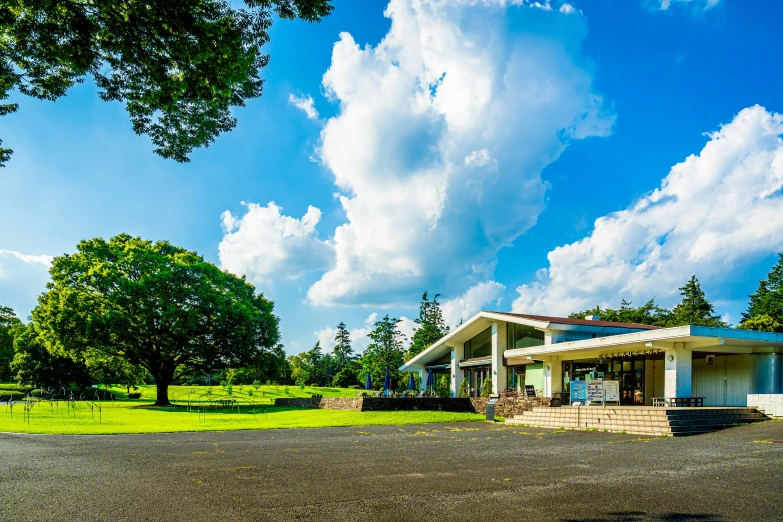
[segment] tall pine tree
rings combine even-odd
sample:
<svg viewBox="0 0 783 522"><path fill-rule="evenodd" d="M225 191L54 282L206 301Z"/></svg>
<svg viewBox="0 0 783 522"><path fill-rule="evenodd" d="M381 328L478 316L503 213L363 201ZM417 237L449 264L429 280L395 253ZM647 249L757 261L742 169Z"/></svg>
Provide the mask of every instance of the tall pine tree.
<svg viewBox="0 0 783 522"><path fill-rule="evenodd" d="M780 252L778 261L768 274L767 278L760 281L757 291L749 296L749 302L747 311L743 314L742 325L746 327L749 320L754 319L754 323L766 323L779 325L783 324L783 253ZM772 328L777 329L774 325Z"/></svg>
<svg viewBox="0 0 783 522"><path fill-rule="evenodd" d="M414 332L407 354L407 360L420 353L436 342L449 331L449 327L445 324L439 304L438 298L441 294L436 294L431 302L429 301L427 292L424 292L420 306L420 310L419 317L413 321L420 326L414 330Z"/></svg>
<svg viewBox="0 0 783 522"><path fill-rule="evenodd" d="M336 344L333 350L338 372L344 368L353 357L353 352L350 339L350 334L343 322L341 322L337 327L335 338Z"/></svg>
<svg viewBox="0 0 783 522"><path fill-rule="evenodd" d="M375 385L383 386L386 370L391 374L392 385L402 377L399 368L404 362L404 353L403 343L405 336L398 328L399 319L391 318L387 315L381 320L376 322L373 331L368 335L373 341L365 350L361 361L363 373L370 372Z"/></svg>
<svg viewBox="0 0 783 522"><path fill-rule="evenodd" d="M681 302L672 310L672 316L669 326L691 325L708 326L726 326L719 316L715 315L714 307L708 300L695 275L694 274L684 286L679 288L682 298Z"/></svg>

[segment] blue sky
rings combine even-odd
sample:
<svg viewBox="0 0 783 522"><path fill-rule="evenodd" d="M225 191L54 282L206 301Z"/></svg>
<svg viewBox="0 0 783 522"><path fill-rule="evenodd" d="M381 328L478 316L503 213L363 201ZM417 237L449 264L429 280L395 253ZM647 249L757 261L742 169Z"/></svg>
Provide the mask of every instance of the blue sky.
<svg viewBox="0 0 783 522"><path fill-rule="evenodd" d="M720 312L736 324L750 294L783 249L783 148L781 136L783 38L776 23L783 14L780 2L611 0L533 2L406 0L387 2L335 0L335 13L320 25L282 21L273 27L264 95L236 112L238 127L182 165L156 157L148 138L134 135L121 104L101 102L89 80L55 103L16 97L21 110L0 120L0 139L16 152L0 177L0 300L26 317L45 284L48 257L72 251L80 239L125 232L151 239L167 239L250 279L275 302L288 352L308 349L319 337L326 343L339 320L351 327L360 348L375 313L409 318L401 326L410 333L421 291L441 292L448 320L454 322L482 308L560 314L600 303L616 306L622 297L640 303L653 296L666 306L676 303L676 288L695 272Z"/></svg>

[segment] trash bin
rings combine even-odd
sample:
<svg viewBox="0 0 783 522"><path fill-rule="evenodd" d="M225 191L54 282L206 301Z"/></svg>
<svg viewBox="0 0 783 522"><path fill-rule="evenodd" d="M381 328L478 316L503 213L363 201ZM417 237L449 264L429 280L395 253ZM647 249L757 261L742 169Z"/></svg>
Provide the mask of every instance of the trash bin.
<svg viewBox="0 0 783 522"><path fill-rule="evenodd" d="M495 405L498 401L498 398L493 398L488 401L486 408L486 420L494 421L495 417Z"/></svg>

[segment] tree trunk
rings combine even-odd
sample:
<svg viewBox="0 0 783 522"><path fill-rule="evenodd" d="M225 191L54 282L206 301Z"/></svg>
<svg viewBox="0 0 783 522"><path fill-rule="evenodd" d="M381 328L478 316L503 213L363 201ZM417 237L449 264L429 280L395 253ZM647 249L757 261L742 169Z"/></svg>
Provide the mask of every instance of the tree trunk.
<svg viewBox="0 0 783 522"><path fill-rule="evenodd" d="M157 397L155 404L157 406L170 406L171 404L168 398L168 388L171 381L158 378L156 378Z"/></svg>

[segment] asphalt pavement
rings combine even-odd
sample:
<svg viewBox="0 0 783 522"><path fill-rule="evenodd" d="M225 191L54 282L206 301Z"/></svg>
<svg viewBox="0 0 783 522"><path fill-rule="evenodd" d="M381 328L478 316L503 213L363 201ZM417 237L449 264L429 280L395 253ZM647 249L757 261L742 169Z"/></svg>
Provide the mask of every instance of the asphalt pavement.
<svg viewBox="0 0 783 522"><path fill-rule="evenodd" d="M565 432L488 423L134 435L74 436L0 434L0 521L52 520L56 521L271 520L508 521L517 520L668 521L783 520L783 421L770 421L705 435L681 438L655 438L593 432Z"/></svg>

